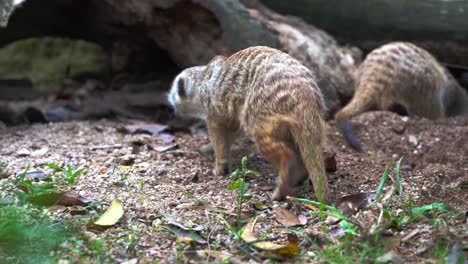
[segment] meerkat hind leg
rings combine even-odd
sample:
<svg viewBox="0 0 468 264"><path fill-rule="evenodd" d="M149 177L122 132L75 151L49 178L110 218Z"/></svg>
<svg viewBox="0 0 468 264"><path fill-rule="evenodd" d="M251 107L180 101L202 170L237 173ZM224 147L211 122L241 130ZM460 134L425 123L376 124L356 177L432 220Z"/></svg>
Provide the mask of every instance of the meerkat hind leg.
<svg viewBox="0 0 468 264"><path fill-rule="evenodd" d="M260 135L262 136L254 137L257 147L261 155L279 170L278 184L272 197L275 200L284 200L288 195L292 195L294 192L294 186L297 181L295 174L301 171L299 162L297 160L295 152L284 143L273 137L265 135Z"/></svg>

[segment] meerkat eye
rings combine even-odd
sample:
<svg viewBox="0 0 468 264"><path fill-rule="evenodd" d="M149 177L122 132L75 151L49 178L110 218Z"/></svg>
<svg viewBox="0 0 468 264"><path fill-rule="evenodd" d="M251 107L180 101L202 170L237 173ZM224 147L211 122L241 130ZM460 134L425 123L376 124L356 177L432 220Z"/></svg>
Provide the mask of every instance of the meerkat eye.
<svg viewBox="0 0 468 264"><path fill-rule="evenodd" d="M183 78L179 78L177 85L178 87L178 93L180 97L186 97L185 82Z"/></svg>

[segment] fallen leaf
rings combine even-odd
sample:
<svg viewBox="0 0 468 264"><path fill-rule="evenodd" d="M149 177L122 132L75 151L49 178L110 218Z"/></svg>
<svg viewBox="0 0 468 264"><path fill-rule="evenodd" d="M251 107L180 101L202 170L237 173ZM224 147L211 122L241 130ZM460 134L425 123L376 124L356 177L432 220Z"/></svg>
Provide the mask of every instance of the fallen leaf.
<svg viewBox="0 0 468 264"><path fill-rule="evenodd" d="M139 133L146 133L156 135L165 130L168 126L160 124L154 123L152 124L141 124L129 125L125 126L125 131L128 133L134 134Z"/></svg>
<svg viewBox="0 0 468 264"><path fill-rule="evenodd" d="M41 180L45 178L46 178L47 174L45 172L38 170L39 171L35 171L27 172L24 179L37 180Z"/></svg>
<svg viewBox="0 0 468 264"><path fill-rule="evenodd" d="M129 170L133 167L131 166L119 166L116 168L120 171L124 171Z"/></svg>
<svg viewBox="0 0 468 264"><path fill-rule="evenodd" d="M407 242L408 241L416 235L421 231L419 228L417 228L413 230L403 237L401 241L403 242Z"/></svg>
<svg viewBox="0 0 468 264"><path fill-rule="evenodd" d="M343 229L341 227L337 226L333 226L329 228L328 232L329 236L333 238L337 237L341 237L345 235L345 233Z"/></svg>
<svg viewBox="0 0 468 264"><path fill-rule="evenodd" d="M377 258L376 261L380 263L392 263L394 264L403 263L403 259L397 254L393 251L390 251Z"/></svg>
<svg viewBox="0 0 468 264"><path fill-rule="evenodd" d="M91 145L90 150L99 150L115 148L121 148L124 146L121 144L117 144L113 145L102 145L92 146Z"/></svg>
<svg viewBox="0 0 468 264"><path fill-rule="evenodd" d="M327 172L335 172L337 169L337 164L335 156L336 156L336 153L325 153L325 157L324 161L325 165L325 168Z"/></svg>
<svg viewBox="0 0 468 264"><path fill-rule="evenodd" d="M122 205L117 200L113 200L111 204L107 210L100 216L98 220L94 222L95 225L102 226L110 226L116 224L123 215L124 211Z"/></svg>
<svg viewBox="0 0 468 264"><path fill-rule="evenodd" d="M269 191L273 190L275 186L271 185L263 185L265 186L261 186L260 189L263 191Z"/></svg>
<svg viewBox="0 0 468 264"><path fill-rule="evenodd" d="M177 228L174 230L176 235L176 241L178 242L182 242L186 244L188 244L192 242L196 242L199 244L205 244L208 242L205 240L196 233L192 231L182 230L178 228Z"/></svg>
<svg viewBox="0 0 468 264"><path fill-rule="evenodd" d="M299 215L298 218L301 224L302 225L306 225L307 223L307 217L304 215Z"/></svg>
<svg viewBox="0 0 468 264"><path fill-rule="evenodd" d="M32 153L31 151L31 157L40 157L45 155L48 151L49 150L48 147L44 147L33 151Z"/></svg>
<svg viewBox="0 0 468 264"><path fill-rule="evenodd" d="M22 148L24 149L21 149L16 152L16 156L19 157L25 157L30 156L31 152L29 150Z"/></svg>
<svg viewBox="0 0 468 264"><path fill-rule="evenodd" d="M360 210L366 209L368 207L369 203L369 198L373 198L373 194L369 193L355 193L357 194L353 194L345 196L339 199L337 209L338 209L346 216L350 216L357 213Z"/></svg>
<svg viewBox="0 0 468 264"><path fill-rule="evenodd" d="M175 145L161 146L157 146L153 147L153 149L160 153L167 152L165 151L173 150L178 148L178 146L176 143Z"/></svg>
<svg viewBox="0 0 468 264"><path fill-rule="evenodd" d="M301 225L301 222L296 215L286 209L278 207L275 211L276 220L284 226L287 227L291 227Z"/></svg>
<svg viewBox="0 0 468 264"><path fill-rule="evenodd" d="M305 204L303 205L310 209L314 211L318 211L318 208L311 204Z"/></svg>
<svg viewBox="0 0 468 264"><path fill-rule="evenodd" d="M206 208L206 207L202 205L198 205L190 203L184 203L176 206L175 208L181 210L187 209L192 210L198 210L196 211L205 210Z"/></svg>
<svg viewBox="0 0 468 264"><path fill-rule="evenodd" d="M175 138L173 135L166 133L160 133L156 135L155 134L155 138L160 141L161 141L166 144L168 144L174 142Z"/></svg>
<svg viewBox="0 0 468 264"><path fill-rule="evenodd" d="M230 252L226 251L220 251L205 249L201 249L203 250L198 250L196 251L197 255L203 259L209 259L206 257L212 257L217 259L221 259L230 258L233 256Z"/></svg>
<svg viewBox="0 0 468 264"><path fill-rule="evenodd" d="M200 231L204 229L204 227L200 225L195 226L191 227L187 227L177 222L171 218L170 217L166 217L167 222L172 225L176 226L183 230L190 231Z"/></svg>
<svg viewBox="0 0 468 264"><path fill-rule="evenodd" d="M64 193L44 193L46 194L41 194L33 196L27 200L33 204L43 206L59 205L68 206L76 206L74 205L81 206L88 205L91 201L88 199L84 197L80 196L75 196L70 194Z"/></svg>
<svg viewBox="0 0 468 264"><path fill-rule="evenodd" d="M252 245L259 249L276 253L281 255L288 256L292 256L296 254L298 250L298 246L297 243L291 242L287 244L283 245L277 244L270 242L266 241L256 242L258 240L254 233L254 228L256 219L247 224L243 229L241 237L244 241L249 242L255 242Z"/></svg>

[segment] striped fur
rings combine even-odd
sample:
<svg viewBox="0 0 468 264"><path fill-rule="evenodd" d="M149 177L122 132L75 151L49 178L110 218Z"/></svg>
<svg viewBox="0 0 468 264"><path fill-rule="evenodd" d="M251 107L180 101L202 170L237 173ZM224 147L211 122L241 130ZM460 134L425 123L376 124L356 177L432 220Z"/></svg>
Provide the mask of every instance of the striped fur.
<svg viewBox="0 0 468 264"><path fill-rule="evenodd" d="M449 116L468 114L468 96L466 92L456 81L453 77L433 56L423 49L407 42L393 42L376 49L369 54L358 69L356 77L356 87L354 96L350 103L337 113L335 117L337 124L341 129L346 140L355 150L362 151L362 147L353 133L350 119L361 113L372 110L387 110L434 119Z"/></svg>
<svg viewBox="0 0 468 264"><path fill-rule="evenodd" d="M324 167L322 150L325 138L325 128L323 115L325 111L322 95L310 70L287 54L275 49L259 46L242 50L227 58L219 56L215 57L205 66L199 66L186 69L175 78L169 94L169 100L177 113L206 119L209 130L210 138L215 150L215 166L214 173L218 175L229 173L230 147L237 134L242 131L254 141L260 153L280 170L278 186L272 198L279 200L294 193L293 189L309 175L312 180L316 193L321 189L323 201L329 203L329 192L327 178ZM311 146L315 155L310 154L307 143Z"/></svg>

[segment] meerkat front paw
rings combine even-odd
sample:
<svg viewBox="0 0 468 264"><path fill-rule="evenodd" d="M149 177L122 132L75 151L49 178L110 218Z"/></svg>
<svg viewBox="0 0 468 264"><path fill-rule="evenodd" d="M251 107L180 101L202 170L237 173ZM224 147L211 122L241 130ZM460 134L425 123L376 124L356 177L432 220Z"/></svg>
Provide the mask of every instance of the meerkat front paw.
<svg viewBox="0 0 468 264"><path fill-rule="evenodd" d="M271 199L275 201L282 201L286 200L287 196L291 196L292 195L296 192L296 188L291 187L284 184L279 184L281 185L278 185L272 195Z"/></svg>
<svg viewBox="0 0 468 264"><path fill-rule="evenodd" d="M214 175L219 176L224 176L229 174L229 165L226 163L222 163L224 164L217 164L214 169L213 172Z"/></svg>
<svg viewBox="0 0 468 264"><path fill-rule="evenodd" d="M284 200L285 197L284 196L279 188L277 187L273 193L271 197L271 200L276 201L280 201Z"/></svg>

